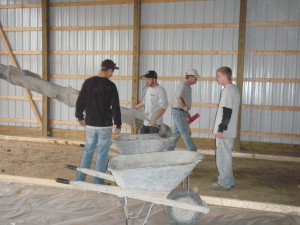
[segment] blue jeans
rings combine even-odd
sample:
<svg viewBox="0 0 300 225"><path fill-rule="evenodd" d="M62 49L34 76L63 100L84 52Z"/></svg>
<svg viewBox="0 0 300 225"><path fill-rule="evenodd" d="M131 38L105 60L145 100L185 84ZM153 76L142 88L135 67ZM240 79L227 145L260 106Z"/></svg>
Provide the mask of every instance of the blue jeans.
<svg viewBox="0 0 300 225"><path fill-rule="evenodd" d="M219 174L217 183L224 187L229 188L234 185L235 181L233 174L232 163L232 151L234 142L234 138L227 138L225 137L221 138L216 138L216 161L217 167Z"/></svg>
<svg viewBox="0 0 300 225"><path fill-rule="evenodd" d="M94 152L97 144L98 142L98 153L97 157L95 170L101 172L105 173L107 168L108 155L108 151L111 144L112 128L110 127L105 128L105 127L100 129L96 129L86 128L86 138L85 147L80 166L82 168L86 168L90 169ZM86 177L86 175L80 172L77 172L76 176L76 180L79 181L85 181ZM94 183L97 184L103 184L104 180L103 179L94 177Z"/></svg>
<svg viewBox="0 0 300 225"><path fill-rule="evenodd" d="M191 151L197 151L197 148L193 141L191 137L191 131L187 121L187 117L186 112L180 110L174 109L172 109L172 116L173 122L172 133L179 136L178 137L178 138L173 141L170 142L167 148L167 150L174 150L177 142L179 140L180 134L183 139L184 142L187 149Z"/></svg>

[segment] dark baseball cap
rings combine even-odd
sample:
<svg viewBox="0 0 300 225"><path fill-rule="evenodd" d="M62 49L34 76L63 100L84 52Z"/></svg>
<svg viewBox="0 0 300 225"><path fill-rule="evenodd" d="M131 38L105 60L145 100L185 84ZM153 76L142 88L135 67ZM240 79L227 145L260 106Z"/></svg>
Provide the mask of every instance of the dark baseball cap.
<svg viewBox="0 0 300 225"><path fill-rule="evenodd" d="M141 75L147 78L152 78L157 79L157 73L155 71L152 70L148 71L145 75Z"/></svg>
<svg viewBox="0 0 300 225"><path fill-rule="evenodd" d="M103 61L102 60L101 66L102 68L107 69L118 69L120 68L115 66L117 65L112 61L113 60L107 59Z"/></svg>

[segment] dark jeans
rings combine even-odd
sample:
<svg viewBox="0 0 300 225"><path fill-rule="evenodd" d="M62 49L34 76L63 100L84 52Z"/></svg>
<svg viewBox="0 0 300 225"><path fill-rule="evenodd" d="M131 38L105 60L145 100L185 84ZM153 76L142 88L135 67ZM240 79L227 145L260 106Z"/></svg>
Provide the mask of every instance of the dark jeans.
<svg viewBox="0 0 300 225"><path fill-rule="evenodd" d="M146 134L155 133L159 133L159 128L150 126L146 126L144 124L140 131L140 134Z"/></svg>

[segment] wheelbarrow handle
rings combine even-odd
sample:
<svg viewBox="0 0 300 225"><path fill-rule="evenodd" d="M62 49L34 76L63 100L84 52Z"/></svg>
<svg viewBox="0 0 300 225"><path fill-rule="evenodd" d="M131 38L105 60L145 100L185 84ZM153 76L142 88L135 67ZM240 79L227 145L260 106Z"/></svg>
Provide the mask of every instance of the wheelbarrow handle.
<svg viewBox="0 0 300 225"><path fill-rule="evenodd" d="M76 166L67 164L66 166L65 164L65 168L72 170L75 170L76 172L77 168Z"/></svg>
<svg viewBox="0 0 300 225"><path fill-rule="evenodd" d="M70 184L70 180L65 179L61 178L58 178L57 177L56 182L66 184Z"/></svg>

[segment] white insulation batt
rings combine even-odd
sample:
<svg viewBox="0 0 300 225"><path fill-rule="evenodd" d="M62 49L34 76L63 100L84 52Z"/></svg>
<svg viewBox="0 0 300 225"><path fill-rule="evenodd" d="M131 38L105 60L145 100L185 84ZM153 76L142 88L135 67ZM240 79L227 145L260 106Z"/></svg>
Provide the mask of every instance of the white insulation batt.
<svg viewBox="0 0 300 225"><path fill-rule="evenodd" d="M96 225L125 224L121 198L95 192L56 188L38 186L4 182L0 182L0 225L32 225L36 224L67 225ZM291 215L267 212L246 210L211 206L211 211L202 218L198 223L204 225L296 225L300 224L300 213ZM163 206L155 206L148 222L149 225L165 225L169 224L164 214ZM137 212L142 203L141 201L129 200L129 208L130 212ZM142 224L144 218L136 220L131 220L129 224L133 225Z"/></svg>

